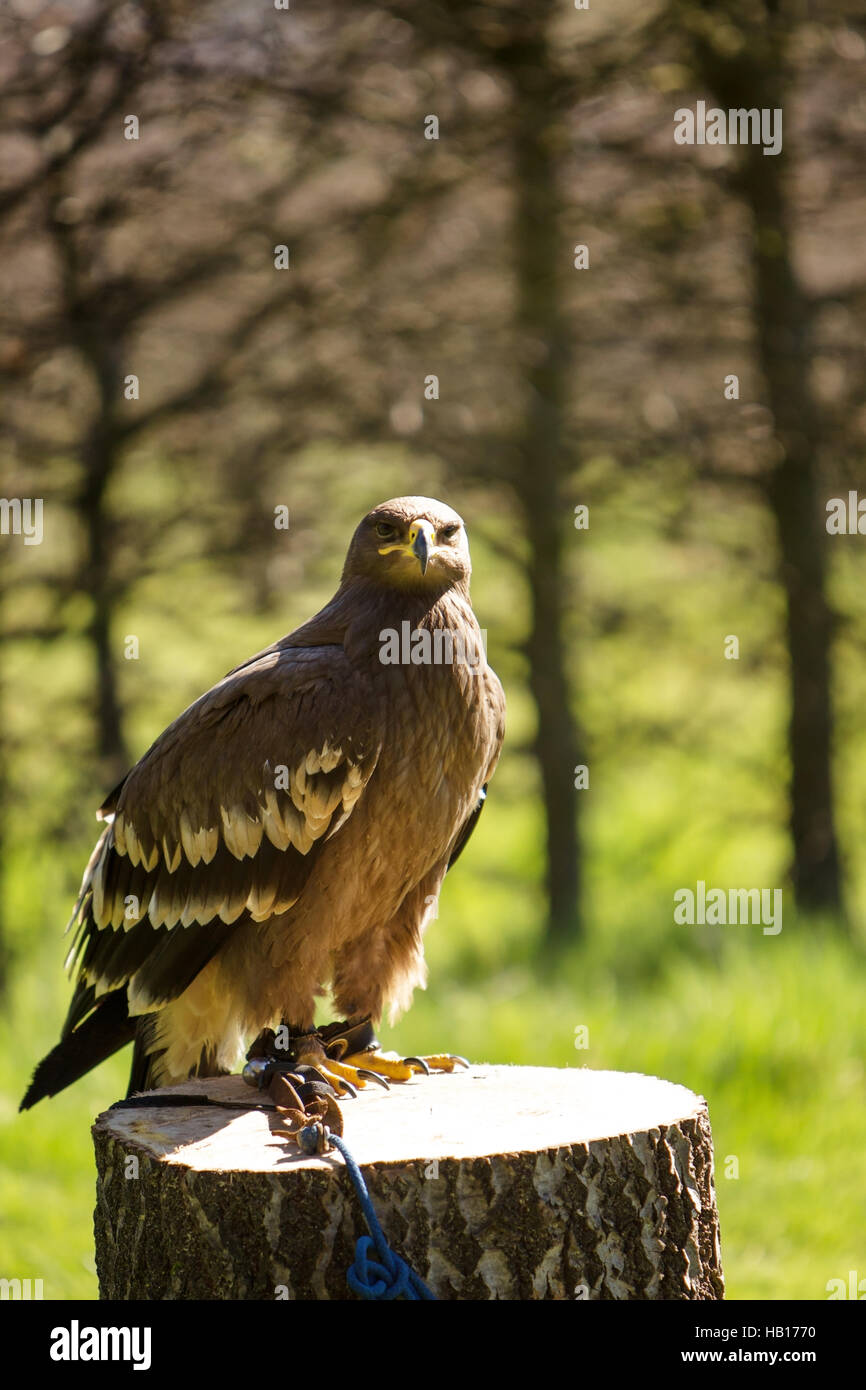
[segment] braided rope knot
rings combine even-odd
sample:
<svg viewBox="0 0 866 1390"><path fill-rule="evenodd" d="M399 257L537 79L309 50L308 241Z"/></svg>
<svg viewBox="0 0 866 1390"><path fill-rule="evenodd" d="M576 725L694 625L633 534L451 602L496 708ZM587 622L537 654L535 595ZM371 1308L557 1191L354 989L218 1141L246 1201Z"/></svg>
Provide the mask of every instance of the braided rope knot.
<svg viewBox="0 0 866 1390"><path fill-rule="evenodd" d="M370 1235L363 1235L357 1240L355 1260L347 1272L347 1281L350 1289L364 1299L387 1301L403 1297L410 1301L430 1297L429 1292L420 1292L426 1287L406 1262L386 1245L380 1250ZM380 1258L375 1258L374 1251Z"/></svg>
<svg viewBox="0 0 866 1390"><path fill-rule="evenodd" d="M415 1271L389 1247L375 1211L360 1168L343 1140L326 1129L327 1141L341 1153L354 1186L369 1230L372 1234L359 1237L356 1243L355 1261L347 1272L347 1282L351 1290L365 1300L390 1301L401 1297L413 1301L436 1301L435 1296ZM378 1258L371 1256L373 1250Z"/></svg>

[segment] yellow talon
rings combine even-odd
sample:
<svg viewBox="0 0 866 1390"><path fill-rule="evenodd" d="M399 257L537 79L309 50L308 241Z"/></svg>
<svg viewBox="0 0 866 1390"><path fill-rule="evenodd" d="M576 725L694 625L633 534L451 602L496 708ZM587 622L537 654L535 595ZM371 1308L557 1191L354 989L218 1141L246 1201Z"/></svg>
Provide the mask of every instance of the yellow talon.
<svg viewBox="0 0 866 1390"><path fill-rule="evenodd" d="M301 1038L292 1059L296 1065L312 1067L331 1085L338 1096L352 1095L376 1081L387 1089L389 1082L404 1083L417 1074L429 1075L431 1071L453 1073L456 1063L469 1066L465 1059L449 1054L438 1054L426 1057L416 1056L401 1057L397 1052L383 1053L377 1043L362 1050L340 1055L341 1045L345 1048L345 1041L339 1037L331 1042L327 1053L320 1038L313 1034Z"/></svg>
<svg viewBox="0 0 866 1390"><path fill-rule="evenodd" d="M359 1074L351 1058L343 1062L329 1058L325 1064L320 1063L319 1068L329 1079L340 1095L345 1089L342 1084L344 1081L359 1089L363 1089L369 1083Z"/></svg>
<svg viewBox="0 0 866 1390"><path fill-rule="evenodd" d="M376 1052L356 1053L345 1059L346 1063L362 1070L374 1071L390 1080L401 1082L411 1079L414 1074L414 1069L406 1063L395 1053L389 1055Z"/></svg>
<svg viewBox="0 0 866 1390"><path fill-rule="evenodd" d="M436 1070L451 1073L458 1062L469 1065L461 1058L446 1054L439 1054L431 1056L402 1058L396 1053L383 1054L375 1051L355 1054L343 1060L355 1067L375 1072L393 1081L402 1082L409 1080L415 1074Z"/></svg>
<svg viewBox="0 0 866 1390"><path fill-rule="evenodd" d="M458 1061L464 1060L447 1054L440 1055L426 1056L423 1059L430 1068L434 1070L440 1070L449 1073L453 1072Z"/></svg>
<svg viewBox="0 0 866 1390"><path fill-rule="evenodd" d="M338 1095L353 1094L355 1089L363 1089L367 1083L364 1078L358 1075L355 1068L333 1058L326 1058L322 1049L311 1048L302 1050L297 1056L295 1065L307 1065L313 1067L334 1089Z"/></svg>

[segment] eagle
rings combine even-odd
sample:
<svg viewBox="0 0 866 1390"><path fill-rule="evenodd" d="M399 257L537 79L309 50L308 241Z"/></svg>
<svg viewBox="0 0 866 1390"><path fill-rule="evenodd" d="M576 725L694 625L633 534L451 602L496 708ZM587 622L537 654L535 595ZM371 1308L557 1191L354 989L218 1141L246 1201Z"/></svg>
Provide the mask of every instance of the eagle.
<svg viewBox="0 0 866 1390"><path fill-rule="evenodd" d="M382 1053L373 1033L386 1005L396 1018L427 979L422 942L444 879L476 824L503 741L505 700L469 600L470 556L464 520L451 507L431 498L407 495L375 506L354 530L337 592L318 614L226 675L167 727L96 812L105 825L88 863L68 930L75 930L66 965L77 978L60 1042L37 1067L21 1108L56 1094L126 1044L134 1042L129 1093L233 1071L251 1036L285 1027L340 1095L375 1078L406 1080L418 1070L453 1068L452 1055L405 1059ZM329 991L341 1021L315 1029L315 1000Z"/></svg>

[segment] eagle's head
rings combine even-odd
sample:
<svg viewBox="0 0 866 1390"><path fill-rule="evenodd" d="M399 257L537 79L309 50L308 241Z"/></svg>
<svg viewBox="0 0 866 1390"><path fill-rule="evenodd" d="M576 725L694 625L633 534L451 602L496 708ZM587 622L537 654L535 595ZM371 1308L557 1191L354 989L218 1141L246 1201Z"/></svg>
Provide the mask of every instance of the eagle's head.
<svg viewBox="0 0 866 1390"><path fill-rule="evenodd" d="M388 588L430 592L468 583L471 565L465 526L459 514L442 502L427 497L409 496L389 500L373 508L357 527L350 545L343 573L343 581L361 577Z"/></svg>

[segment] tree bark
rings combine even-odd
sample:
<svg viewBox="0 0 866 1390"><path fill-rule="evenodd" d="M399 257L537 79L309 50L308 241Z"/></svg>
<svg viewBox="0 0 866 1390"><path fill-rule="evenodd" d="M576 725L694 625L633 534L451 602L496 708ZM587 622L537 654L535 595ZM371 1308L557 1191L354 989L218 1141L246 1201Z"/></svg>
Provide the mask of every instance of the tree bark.
<svg viewBox="0 0 866 1390"><path fill-rule="evenodd" d="M706 1300L724 1297L709 1125L706 1102L681 1086L638 1075L586 1070L479 1066L452 1076L436 1075L381 1092L375 1087L344 1103L345 1140L362 1169L377 1213L392 1248L412 1265L440 1300ZM117 1110L102 1114L94 1128L97 1165L96 1251L101 1297L109 1299L345 1299L356 1239L367 1231L348 1175L339 1156L304 1157L272 1133L273 1113L198 1107ZM171 1089L248 1103L256 1098L239 1077L189 1082Z"/></svg>

